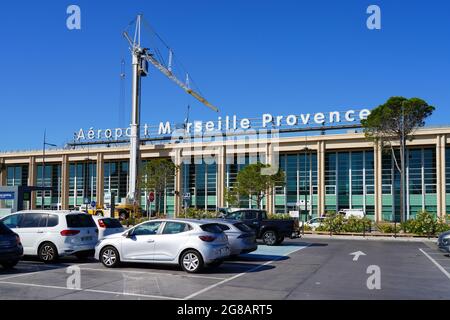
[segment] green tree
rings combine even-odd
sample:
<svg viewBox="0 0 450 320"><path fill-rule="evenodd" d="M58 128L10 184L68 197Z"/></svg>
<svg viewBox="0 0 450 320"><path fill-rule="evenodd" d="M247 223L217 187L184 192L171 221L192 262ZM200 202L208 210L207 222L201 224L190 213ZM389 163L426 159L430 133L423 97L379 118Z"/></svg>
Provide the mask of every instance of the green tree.
<svg viewBox="0 0 450 320"><path fill-rule="evenodd" d="M367 138L381 145L384 149L388 148L392 153L396 167L399 172L401 177L400 196L400 203L401 221L404 221L406 217L405 202L405 156L406 144L408 140L412 140L414 132L419 128L425 126L425 121L433 112L436 109L423 100L418 98L391 97L383 104L373 110L367 119L361 121ZM394 142L399 142L400 150L400 159L397 159L393 145Z"/></svg>
<svg viewBox="0 0 450 320"><path fill-rule="evenodd" d="M155 192L155 201L156 205L155 209L157 213L160 213L160 201L163 194L166 189L169 179L173 177L179 169L173 162L168 159L155 159L148 161L141 171L139 181L141 190L148 192Z"/></svg>
<svg viewBox="0 0 450 320"><path fill-rule="evenodd" d="M238 173L237 178L232 190L227 192L228 195L233 198L239 200L240 196L250 197L250 201L256 200L257 207L261 208L262 201L266 196L273 189L275 185L285 185L285 173L280 169L275 175L266 175L261 172L263 168L270 168L270 165L266 165L258 162L259 163L248 165Z"/></svg>

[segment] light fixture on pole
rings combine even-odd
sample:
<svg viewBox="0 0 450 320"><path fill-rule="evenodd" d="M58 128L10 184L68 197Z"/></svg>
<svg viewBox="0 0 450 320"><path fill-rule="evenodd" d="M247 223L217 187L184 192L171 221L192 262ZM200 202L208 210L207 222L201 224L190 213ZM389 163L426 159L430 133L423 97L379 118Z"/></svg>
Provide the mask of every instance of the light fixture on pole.
<svg viewBox="0 0 450 320"><path fill-rule="evenodd" d="M46 138L46 130L44 130L43 150L42 166L41 179L41 186L44 188L45 186L45 169L46 163L45 165L45 160L46 152L45 154L46 148L46 146L57 147L57 145L51 143L47 143ZM44 209L44 205L45 195L44 189L43 189L41 191L41 209Z"/></svg>

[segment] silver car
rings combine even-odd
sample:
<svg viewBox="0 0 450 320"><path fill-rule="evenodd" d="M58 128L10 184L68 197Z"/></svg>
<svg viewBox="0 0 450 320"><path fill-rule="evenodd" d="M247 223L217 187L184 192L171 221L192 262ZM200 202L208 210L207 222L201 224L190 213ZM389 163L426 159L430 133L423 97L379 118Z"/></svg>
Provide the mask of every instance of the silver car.
<svg viewBox="0 0 450 320"><path fill-rule="evenodd" d="M439 248L442 252L449 253L450 253L450 231L448 231L443 233L439 236L437 244Z"/></svg>
<svg viewBox="0 0 450 320"><path fill-rule="evenodd" d="M242 222L237 220L208 219L202 221L205 221L212 223L217 223L225 233L227 235L230 246L230 255L234 256L255 251L257 249L256 234L252 229Z"/></svg>
<svg viewBox="0 0 450 320"><path fill-rule="evenodd" d="M109 235L118 233L122 233L126 230L125 229L122 225L118 219L111 218L107 218L100 216L92 216L96 224L99 231L98 235L98 239L100 240Z"/></svg>
<svg viewBox="0 0 450 320"><path fill-rule="evenodd" d="M156 219L138 225L125 232L108 236L98 242L95 249L95 258L101 261L103 265L110 268L118 266L120 262L154 263L161 264L178 264L185 271L191 273L199 272L205 265L216 266L220 265L226 257L230 256L230 249L227 237L218 224L199 220L181 219Z"/></svg>

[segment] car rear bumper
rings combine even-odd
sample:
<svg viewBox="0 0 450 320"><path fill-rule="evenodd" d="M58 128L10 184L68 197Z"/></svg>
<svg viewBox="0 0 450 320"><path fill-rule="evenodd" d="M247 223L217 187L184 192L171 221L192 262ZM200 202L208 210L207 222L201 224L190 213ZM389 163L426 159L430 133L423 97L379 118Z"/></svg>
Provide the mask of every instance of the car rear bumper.
<svg viewBox="0 0 450 320"><path fill-rule="evenodd" d="M205 263L208 264L213 262L219 260L227 258L230 254L231 253L230 246L228 245L222 245L220 246L213 246L205 248L201 252Z"/></svg>
<svg viewBox="0 0 450 320"><path fill-rule="evenodd" d="M450 253L450 246L440 245L438 247L440 251L446 253Z"/></svg>
<svg viewBox="0 0 450 320"><path fill-rule="evenodd" d="M79 245L75 245L69 246L71 245L66 245L62 248L58 249L58 253L60 256L64 256L73 255L77 253L88 252L94 252L95 250L95 243L91 243L93 244Z"/></svg>

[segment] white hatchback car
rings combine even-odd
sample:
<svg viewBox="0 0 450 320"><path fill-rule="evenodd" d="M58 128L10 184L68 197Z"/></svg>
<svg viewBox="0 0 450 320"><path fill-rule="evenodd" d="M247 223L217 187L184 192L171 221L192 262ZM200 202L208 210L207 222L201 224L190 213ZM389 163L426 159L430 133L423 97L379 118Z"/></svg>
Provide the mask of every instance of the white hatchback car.
<svg viewBox="0 0 450 320"><path fill-rule="evenodd" d="M74 255L80 258L84 258L94 253L94 249L98 239L98 229L91 215L79 212L34 210L32 211L22 211L5 217L1 219L4 224L20 236L24 250L24 255L38 256L43 262L54 262L58 257L70 255Z"/></svg>
<svg viewBox="0 0 450 320"><path fill-rule="evenodd" d="M95 258L103 263L107 267L116 267L121 262L129 262L171 264L179 265L187 272L192 273L199 272L206 265L219 266L230 253L230 248L227 237L218 224L199 220L181 219L156 219L138 225L123 233L107 236L96 245Z"/></svg>

